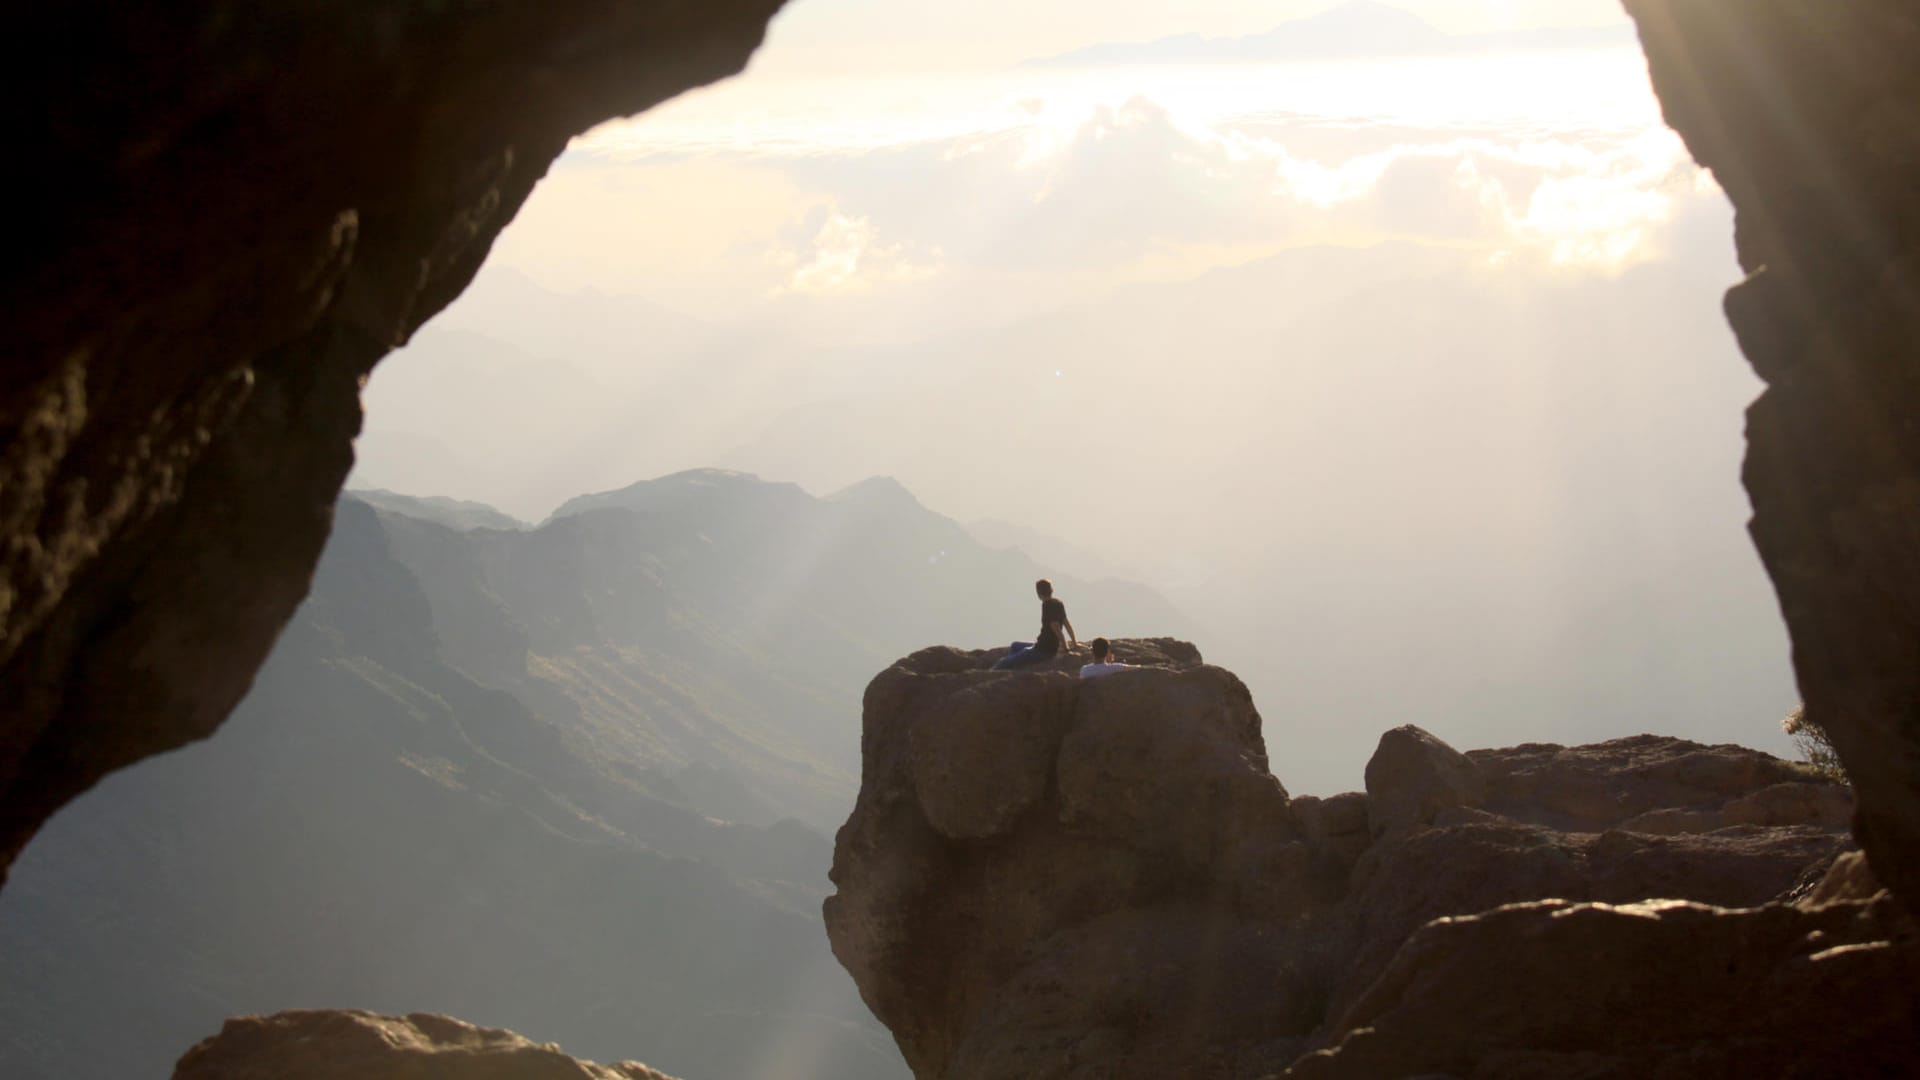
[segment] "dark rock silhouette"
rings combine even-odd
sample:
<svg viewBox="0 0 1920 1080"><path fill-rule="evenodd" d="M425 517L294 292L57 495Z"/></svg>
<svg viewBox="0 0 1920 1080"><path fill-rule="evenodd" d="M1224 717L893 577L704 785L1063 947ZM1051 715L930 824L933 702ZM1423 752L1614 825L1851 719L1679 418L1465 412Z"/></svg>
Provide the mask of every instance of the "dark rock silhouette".
<svg viewBox="0 0 1920 1080"><path fill-rule="evenodd" d="M1370 830L1376 838L1432 824L1439 814L1453 807L1477 809L1486 801L1485 781L1476 763L1417 727L1405 726L1386 732L1366 769L1366 786L1371 796L1368 805Z"/></svg>
<svg viewBox="0 0 1920 1080"><path fill-rule="evenodd" d="M1336 1045L1307 1056L1282 1074L1283 1080L1361 1080L1407 1076L1469 1076L1497 1080L1568 1076L1608 1080L1666 1076L1912 1076L1920 1044L1920 1000L1911 991L1920 963L1912 922L1871 876L1858 852L1835 861L1818 890L1800 903L1731 910L1681 901L1657 901L1625 906L1546 900L1431 922L1411 936L1382 975L1330 1026Z"/></svg>
<svg viewBox="0 0 1920 1080"><path fill-rule="evenodd" d="M1707 947L1792 979L1792 943L1818 931L1840 942L1885 943L1895 926L1886 900L1817 913L1770 902L1818 876L1845 850L1845 791L1757 751L1648 736L1577 748L1534 746L1462 755L1416 727L1388 731L1367 773L1368 793L1292 801L1269 773L1259 717L1242 683L1175 642L1117 642L1117 649L1152 666L1084 684L1062 671L990 672L996 652L920 651L875 678L865 698L862 799L838 837L826 925L837 953L920 1077L1270 1075L1316 1047L1335 1044L1376 1017L1412 1016L1414 1047L1425 1015L1472 1009L1469 979L1513 950L1564 982L1612 972L1604 954L1555 966L1552 952L1614 933L1633 955L1660 954L1704 987L1730 977L1723 968L1691 962L1677 945L1697 933ZM1433 1045L1443 1072L1507 1042L1527 1047L1532 1027L1490 1029ZM1628 828L1666 810L1694 815L1660 832ZM1425 964L1451 982L1448 1002L1427 1001ZM1700 1022L1705 1041L1734 1040L1746 1029ZM1561 983L1503 989L1517 1007ZM1431 958L1453 941L1471 941L1472 958ZM1474 932L1441 929L1464 915L1479 918ZM1656 897L1692 903L1615 911ZM1675 1011L1692 985L1661 998ZM1658 967L1616 978L1654 981Z"/></svg>
<svg viewBox="0 0 1920 1080"><path fill-rule="evenodd" d="M1912 5L1895 0L1812 6L1790 0L1625 0L1636 20L1667 120L1727 192L1737 211L1736 240L1741 267L1751 275L1728 294L1725 308L1741 347L1767 388L1748 412L1745 483L1755 509L1749 530L1780 596L1807 719L1828 733L1860 796L1855 832L1880 878L1915 912L1920 912L1920 604L1920 436L1916 346L1920 339L1920 139L1913 122L1919 92L1910 75L1920 36Z"/></svg>
<svg viewBox="0 0 1920 1080"><path fill-rule="evenodd" d="M194 1046L182 1058L173 1074L176 1080L244 1080L269 1076L282 1080L673 1080L665 1074L633 1061L604 1066L571 1058L551 1044L536 1044L511 1032L474 1026L447 1017L421 1013L392 1017L357 1011L292 1011L265 1017L242 1017L229 1020L220 1033Z"/></svg>
<svg viewBox="0 0 1920 1080"><path fill-rule="evenodd" d="M12 188L17 214L0 300L9 341L0 386L0 870L48 815L107 772L212 732L237 702L302 596L328 531L333 503L351 463L361 376L466 286L502 229L573 134L741 69L781 0L729 0L689 5L646 0L575 0L535 5L119 3L83 0L20 12L4 72L11 156L31 163Z"/></svg>

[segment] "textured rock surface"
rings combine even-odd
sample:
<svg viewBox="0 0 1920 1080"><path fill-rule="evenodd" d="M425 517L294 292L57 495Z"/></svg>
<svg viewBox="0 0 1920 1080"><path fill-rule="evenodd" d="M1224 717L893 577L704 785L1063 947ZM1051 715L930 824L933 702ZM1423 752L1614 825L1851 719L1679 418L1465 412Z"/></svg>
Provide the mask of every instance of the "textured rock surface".
<svg viewBox="0 0 1920 1080"><path fill-rule="evenodd" d="M1476 763L1419 728L1408 725L1391 730L1383 736L1365 771L1371 831L1376 837L1432 824L1439 813L1453 807L1478 808L1486 801L1485 782Z"/></svg>
<svg viewBox="0 0 1920 1080"><path fill-rule="evenodd" d="M1813 908L1778 905L1736 911L1677 901L1619 907L1551 901L1511 906L1429 924L1407 942L1383 976L1336 1025L1344 1037L1336 1048L1308 1056L1283 1074L1286 1080L1377 1080L1390 1077L1451 1076L1481 1080L1576 1077L1586 1080L1643 1080L1650 1077L1905 1077L1920 1065L1920 999L1910 991L1920 973L1920 945L1891 898L1851 901Z"/></svg>
<svg viewBox="0 0 1920 1080"><path fill-rule="evenodd" d="M573 133L740 69L781 0L563 0L547 4L287 3L113 4L83 0L18 12L5 71L9 143L18 205L0 295L9 358L0 371L0 869L51 812L110 770L211 732L234 705L308 585L359 425L358 383L369 367L463 289L502 228Z"/></svg>
<svg viewBox="0 0 1920 1080"><path fill-rule="evenodd" d="M434 1080L673 1080L666 1075L633 1061L604 1066L571 1058L553 1044L537 1044L509 1031L482 1028L442 1016L420 1013L395 1018L361 1011L306 1010L230 1019L220 1033L192 1047L175 1067L174 1080Z"/></svg>
<svg viewBox="0 0 1920 1080"><path fill-rule="evenodd" d="M1908 0L1625 0L1637 21L1666 117L1725 188L1736 208L1739 257L1750 276L1727 296L1726 311L1745 354L1768 387L1749 412L1745 482L1755 509L1750 531L1781 599L1808 719L1828 731L1860 794L1856 834L1883 878L1912 910L1920 910L1920 551L1920 219L1920 87L1913 59L1920 51L1920 13Z"/></svg>
<svg viewBox="0 0 1920 1080"><path fill-rule="evenodd" d="M1240 681L1173 643L1119 643L1125 654L1161 665L1084 684L1064 671L989 672L995 654L927 649L875 678L865 698L863 793L837 841L826 925L835 950L920 1077L1261 1077L1393 1010L1375 981L1405 967L1408 947L1438 921L1528 902L1630 904L1656 897L1696 901L1725 951L1762 947L1706 904L1750 908L1813 885L1848 845L1846 789L1807 780L1800 769L1756 751L1646 736L1583 747L1531 746L1463 755L1416 727L1388 731L1367 771L1368 793L1292 801L1268 772L1259 718ZM1624 931L1633 949L1676 950L1689 931L1675 921L1646 940ZM1881 915L1846 932L1864 942L1885 928ZM1515 949L1541 935L1516 929ZM1475 998L1451 986L1457 1010ZM1839 933L1823 921L1798 933ZM1499 948L1473 962L1499 964Z"/></svg>
<svg viewBox="0 0 1920 1080"><path fill-rule="evenodd" d="M990 672L996 652L923 651L876 678L866 694L862 801L839 836L833 876L841 891L825 907L834 948L920 1074L988 1077L1131 1066L1181 1074L1195 1046L1245 1047L1270 1025L1274 986L1291 954L1249 911L1273 912L1282 922L1304 903L1263 887L1305 877L1304 848L1289 835L1285 792L1269 773L1250 696L1239 680L1178 643L1121 641L1115 649L1131 662L1162 665L1086 683L1062 671ZM960 786L947 783L926 803L922 727L934 729L956 760L993 762L968 788L987 812L967 819L994 828L951 829ZM1010 726L991 710L1005 710L1028 732L1000 764L994 756ZM1318 1008L1302 996L1293 1028L1310 1029ZM1020 814L1002 813L1008 787L1023 793ZM1195 954L1219 958L1220 964L1193 965Z"/></svg>

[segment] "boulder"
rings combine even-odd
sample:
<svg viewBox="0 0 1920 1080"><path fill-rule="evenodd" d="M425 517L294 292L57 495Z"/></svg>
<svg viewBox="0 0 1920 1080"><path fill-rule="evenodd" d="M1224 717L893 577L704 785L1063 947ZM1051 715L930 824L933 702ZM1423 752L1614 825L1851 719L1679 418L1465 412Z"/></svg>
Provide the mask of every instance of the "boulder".
<svg viewBox="0 0 1920 1080"><path fill-rule="evenodd" d="M1737 911L1678 901L1619 906L1548 900L1431 922L1406 943L1383 976L1336 1021L1336 1045L1302 1058L1280 1080L1378 1080L1390 1077L1449 1076L1491 1080L1580 1077L1584 1080L1638 1080L1649 1077L1751 1077L1910 1076L1920 1058L1920 999L1911 990L1920 974L1920 949L1889 900L1802 908L1781 904Z"/></svg>
<svg viewBox="0 0 1920 1080"><path fill-rule="evenodd" d="M569 1057L553 1044L537 1044L510 1031L479 1027L443 1016L416 1012L400 1018L361 1011L302 1010L229 1019L220 1032L189 1049L175 1067L174 1080L513 1080L669 1080L673 1078L634 1061L601 1066Z"/></svg>
<svg viewBox="0 0 1920 1080"><path fill-rule="evenodd" d="M1666 835L1714 831L1740 825L1775 826L1807 825L1829 830L1847 828L1855 805L1850 788L1829 782L1799 781L1777 784L1712 805L1649 811L1625 821L1620 827L1628 831Z"/></svg>
<svg viewBox="0 0 1920 1080"><path fill-rule="evenodd" d="M1760 751L1734 745L1704 745L1665 736L1641 735L1578 747L1534 743L1506 749L1474 750L1470 755L1486 781L1486 808L1509 817L1572 832L1601 832L1657 812L1718 810L1731 800L1745 798L1774 785L1807 782L1831 791L1836 785L1812 781L1803 768Z"/></svg>
<svg viewBox="0 0 1920 1080"><path fill-rule="evenodd" d="M1385 732L1365 770L1370 829L1375 838L1431 824L1438 813L1453 807L1478 808L1486 798L1486 785L1475 762L1425 731L1410 724Z"/></svg>

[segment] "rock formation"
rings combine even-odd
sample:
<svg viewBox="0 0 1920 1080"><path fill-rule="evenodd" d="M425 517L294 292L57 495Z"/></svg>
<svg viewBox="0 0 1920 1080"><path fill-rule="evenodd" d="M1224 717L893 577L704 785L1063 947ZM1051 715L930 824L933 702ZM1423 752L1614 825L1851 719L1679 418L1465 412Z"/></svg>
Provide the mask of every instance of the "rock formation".
<svg viewBox="0 0 1920 1080"><path fill-rule="evenodd" d="M741 69L782 0L564 0L545 4L289 3L122 4L82 0L17 13L5 73L10 157L18 162L8 266L0 291L8 359L0 373L0 872L51 812L111 770L210 733L233 707L308 586L360 421L358 384L375 362L463 290L501 230L573 134Z"/></svg>
<svg viewBox="0 0 1920 1080"><path fill-rule="evenodd" d="M460 291L568 136L740 68L781 0L573 0L543 5L281 4L269 8L220 2L133 6L85 0L21 12L4 75L14 108L8 127L20 207L0 304L11 338L0 393L0 865L50 812L107 771L208 733L234 704L307 585L358 425L357 382L381 356ZM1810 718L1829 731L1860 790L1859 837L1884 879L1911 905L1920 894L1920 573L1920 443L1912 343L1920 339L1914 56L1920 23L1902 0L1629 0L1668 117L1735 202L1741 263L1752 273L1726 304L1741 345L1769 388L1751 413L1747 484L1755 503L1754 538L1780 593Z"/></svg>
<svg viewBox="0 0 1920 1080"><path fill-rule="evenodd" d="M572 133L740 68L780 0L567 0L535 5L108 3L82 0L16 12L5 74L18 215L0 298L10 349L0 380L0 866L50 813L107 771L208 733L229 711L307 586L350 455L359 381L377 359L464 288L495 236ZM1553 808L1521 797L1530 769L1468 754L1476 771L1407 734L1382 775L1414 777L1417 789L1292 802L1264 774L1255 715L1236 679L1168 653L1186 666L1084 687L1057 673L1002 680L927 653L880 679L868 699L869 787L836 858L835 946L923 1072L989 1076L1014 1059L1057 1073L1163 1062L1177 1075L1254 1072L1362 1021L1325 1059L1431 1066L1487 1076L1843 1072L1869 1058L1741 1058L1799 1019L1816 1045L1866 1054L1863 1032L1914 1032L1906 1000L1858 988L1913 986L1910 939L1887 903L1853 898L1826 909L1531 906L1431 925L1397 946L1430 911L1546 888L1595 902L1693 889L1702 858L1720 866L1702 899L1749 904L1832 838L1813 824L1832 795L1773 784L1610 818L1611 781L1550 750L1539 767L1567 769L1604 798ZM1752 533L1781 599L1809 718L1828 732L1857 786L1856 833L1876 873L1911 912L1920 901L1920 343L1919 18L1906 0L1628 0L1669 119L1734 200L1744 281L1726 301L1735 334L1768 389L1749 414ZM960 690L1032 718L1003 762L1016 787L983 806L899 730ZM1651 962L1675 949L1690 953L1687 1025L1632 1012L1660 999L1640 983L1612 995L1574 960L1616 946ZM1797 988L1816 1012L1709 1024L1700 1002L1733 999L1738 979ZM1480 1014L1449 1042L1433 1032L1468 1009L1499 1011L1519 1034L1495 1045ZM1542 996L1565 989L1588 1013L1545 1017ZM1511 953L1539 982L1474 971ZM1640 1035L1666 1057L1600 1060ZM1732 751L1648 745L1621 752L1721 756ZM1371 991L1345 965L1391 964ZM1499 873L1420 876L1486 859ZM1184 782L1143 767L1148 757L1181 762ZM1087 739L1088 722L1111 723L1115 740ZM925 740L966 741L958 720Z"/></svg>
<svg viewBox="0 0 1920 1080"><path fill-rule="evenodd" d="M1904 917L1874 886L1835 904L1792 906L1847 849L1848 791L1758 751L1643 736L1577 748L1537 745L1462 754L1413 726L1387 732L1366 772L1367 792L1292 800L1269 773L1258 713L1241 682L1177 641L1117 643L1142 669L1083 684L1064 658L1035 673L988 671L995 654L926 649L875 678L865 697L862 798L838 838L826 917L835 952L922 1078L1262 1076L1295 1066L1300 1076L1537 1075L1489 1062L1510 1051L1539 1066L1588 1060L1620 1077L1683 1052L1726 1063L1856 1060L1845 1035L1807 1041L1777 1015L1803 979L1851 1007L1882 995L1864 1015L1888 1038L1915 1008L1895 973L1920 974ZM1498 992L1477 990L1476 979L1504 980Z"/></svg>
<svg viewBox="0 0 1920 1080"><path fill-rule="evenodd" d="M673 1080L666 1075L634 1061L603 1066L569 1057L552 1044L537 1044L508 1031L478 1027L445 1017L421 1012L393 1018L360 1011L314 1010L230 1019L221 1032L189 1049L175 1068L174 1080L252 1080L266 1076L282 1080Z"/></svg>
<svg viewBox="0 0 1920 1080"><path fill-rule="evenodd" d="M1338 1045L1304 1058L1282 1074L1283 1080L1374 1080L1403 1077L1468 1077L1479 1080L1579 1077L1585 1080L1642 1080L1649 1077L1897 1077L1914 1075L1920 1043L1920 999L1910 992L1920 968L1920 948L1903 913L1885 892L1821 905L1777 904L1737 911L1674 900L1619 906L1548 900L1435 921L1414 934L1380 978L1332 1026Z"/></svg>
<svg viewBox="0 0 1920 1080"><path fill-rule="evenodd" d="M1725 189L1737 210L1736 238L1741 265L1751 275L1727 295L1726 312L1744 352L1768 388L1749 411L1745 483L1756 511L1749 530L1779 594L1808 718L1828 733L1860 795L1856 832L1876 871L1912 911L1920 911L1920 423L1920 157L1920 90L1912 59L1920 53L1920 12L1903 0L1625 0L1637 22L1666 118Z"/></svg>

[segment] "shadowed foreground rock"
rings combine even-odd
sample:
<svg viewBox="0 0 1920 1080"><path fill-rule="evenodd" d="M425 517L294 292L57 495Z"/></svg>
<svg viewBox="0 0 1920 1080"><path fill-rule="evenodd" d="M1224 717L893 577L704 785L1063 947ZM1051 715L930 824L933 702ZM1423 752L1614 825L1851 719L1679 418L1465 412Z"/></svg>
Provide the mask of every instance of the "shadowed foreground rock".
<svg viewBox="0 0 1920 1080"><path fill-rule="evenodd" d="M131 4L75 0L13 11L4 82L10 158L35 165L16 171L7 265L0 273L0 320L7 328L6 361L0 365L0 873L50 813L111 770L211 733L235 705L308 586L360 426L359 383L375 363L463 290L505 226L573 134L741 69L782 0L571 0L499 4L300 0L262 5L218 0Z"/></svg>
<svg viewBox="0 0 1920 1080"><path fill-rule="evenodd" d="M1911 991L1920 975L1920 949L1896 904L1884 895L1808 908L1786 905L1730 910L1672 900L1624 906L1544 901L1432 922L1405 944L1387 971L1335 1027L1344 1037L1335 1049L1311 1055L1282 1074L1288 1080L1362 1080L1418 1076L1489 1080L1573 1077L1589 1080L1720 1077L1814 1078L1914 1076L1920 1068L1920 1000Z"/></svg>
<svg viewBox="0 0 1920 1080"><path fill-rule="evenodd" d="M1754 1007L1797 984L1878 995L1876 1031L1890 1031L1912 1003L1907 984L1888 980L1910 962L1897 909L1883 897L1812 911L1773 901L1808 892L1848 846L1849 793L1761 752L1646 735L1578 748L1538 745L1461 754L1416 727L1388 731L1367 770L1368 792L1292 800L1269 772L1259 717L1243 684L1178 642L1117 642L1121 656L1152 665L1085 684L1067 672L1077 659L1032 672L987 671L997 653L931 649L907 658L873 680L865 699L862 796L838 837L826 921L835 951L921 1078L1266 1076L1320 1047L1333 1051L1307 1060L1330 1075L1383 1078L1416 1059L1465 1077L1509 1047L1559 1047L1563 1028L1605 1050L1639 1039L1621 1069L1658 1058L1653 1041L1693 1034L1707 1060L1777 1060L1731 1048L1751 1034L1693 995L1710 993ZM1810 1043L1830 1060L1853 1061L1845 1025ZM1610 1025L1649 1008L1666 1028ZM1593 1015L1585 1028L1552 1012L1554 1000ZM1474 992L1474 979L1498 979L1498 992Z"/></svg>
<svg viewBox="0 0 1920 1080"><path fill-rule="evenodd" d="M183 1056L173 1073L175 1080L669 1080L673 1078L633 1061L604 1066L571 1058L551 1044L537 1044L511 1032L477 1027L448 1017L419 1013L394 1018L360 1011L315 1010L230 1019L219 1034L196 1045Z"/></svg>
<svg viewBox="0 0 1920 1080"><path fill-rule="evenodd" d="M1747 279L1727 294L1725 310L1742 350L1767 388L1749 410L1744 481L1754 508L1750 532L1780 599L1807 718L1828 733L1860 795L1857 835L1880 876L1914 913L1920 913L1920 423L1920 188L1920 87L1913 59L1920 54L1920 12L1910 0L1625 0L1636 21L1666 118L1726 191L1736 210L1736 244Z"/></svg>

